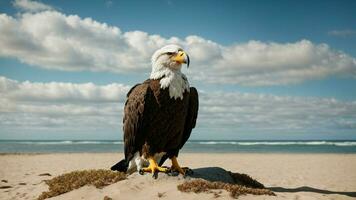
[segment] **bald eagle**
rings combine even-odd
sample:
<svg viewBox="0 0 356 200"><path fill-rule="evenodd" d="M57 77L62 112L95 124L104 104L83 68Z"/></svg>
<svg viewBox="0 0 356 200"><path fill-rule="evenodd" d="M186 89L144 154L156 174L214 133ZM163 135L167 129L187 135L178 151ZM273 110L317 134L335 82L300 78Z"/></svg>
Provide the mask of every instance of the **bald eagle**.
<svg viewBox="0 0 356 200"><path fill-rule="evenodd" d="M167 45L155 52L152 57L152 71L149 79L131 88L127 95L127 100L125 104L123 121L124 143L124 150L125 158L110 168L114 170L131 173L137 170L141 173L148 172L153 174L156 179L158 172L163 172L174 171L184 175L188 168L182 168L178 163L177 158L179 152L190 136L192 129L195 127L198 113L198 93L195 87L190 87L187 78L181 71L182 64L186 63L188 68L190 62L188 54L180 47L176 45ZM169 168L161 167L167 158L171 159L173 165Z"/></svg>

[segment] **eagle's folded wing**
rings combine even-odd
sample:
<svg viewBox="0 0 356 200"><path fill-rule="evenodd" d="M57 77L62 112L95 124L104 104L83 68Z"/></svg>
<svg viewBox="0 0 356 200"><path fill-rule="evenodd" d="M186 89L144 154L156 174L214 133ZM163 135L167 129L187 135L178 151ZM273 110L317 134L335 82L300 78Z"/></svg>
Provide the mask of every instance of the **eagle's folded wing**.
<svg viewBox="0 0 356 200"><path fill-rule="evenodd" d="M179 149L181 149L182 148L190 136L192 129L195 127L198 113L199 102L197 89L193 87L190 87L189 104L189 106L185 124L182 140Z"/></svg>
<svg viewBox="0 0 356 200"><path fill-rule="evenodd" d="M131 160L135 153L140 150L140 149L144 143L145 136L145 132L143 131L146 121L144 117L144 113L146 102L151 98L152 92L149 87L149 84L145 83L135 85L127 94L127 100L125 104L123 122L124 142L125 160Z"/></svg>

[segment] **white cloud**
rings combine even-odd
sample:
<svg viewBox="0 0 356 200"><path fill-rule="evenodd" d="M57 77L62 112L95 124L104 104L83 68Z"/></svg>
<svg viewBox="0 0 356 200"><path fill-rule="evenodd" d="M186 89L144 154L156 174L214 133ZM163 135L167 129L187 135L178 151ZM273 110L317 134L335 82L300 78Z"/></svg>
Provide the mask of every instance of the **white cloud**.
<svg viewBox="0 0 356 200"><path fill-rule="evenodd" d="M114 2L111 0L106 0L105 3L106 7L108 7L108 8L113 6Z"/></svg>
<svg viewBox="0 0 356 200"><path fill-rule="evenodd" d="M233 127L233 130L238 131L252 130L254 131L258 130L262 132L270 131L274 132L279 131L286 133L292 133L298 131L311 133L314 132L326 132L331 130L356 129L356 102L339 101L331 98L294 97L247 93L230 92L204 93L200 93L201 104L200 108L203 112L199 116L199 122L206 126L211 123L211 127Z"/></svg>
<svg viewBox="0 0 356 200"><path fill-rule="evenodd" d="M91 83L77 84L56 82L44 83L28 82L30 81L20 82L6 78L0 76L0 94L5 98L10 100L23 101L41 101L45 102L52 101L63 101L86 102L123 102L125 96L129 89L129 86L121 84L114 83L102 86L98 86Z"/></svg>
<svg viewBox="0 0 356 200"><path fill-rule="evenodd" d="M14 6L15 7L24 11L35 12L47 10L55 10L50 6L37 1L27 0L15 0L12 2Z"/></svg>
<svg viewBox="0 0 356 200"><path fill-rule="evenodd" d="M333 30L328 32L328 34L332 36L343 37L349 37L356 36L356 30L348 29L344 29L346 30Z"/></svg>
<svg viewBox="0 0 356 200"><path fill-rule="evenodd" d="M222 51L222 59L218 59L216 65L220 67L212 68L200 78L215 83L234 83L246 85L273 85L298 83L306 80L319 79L334 75L356 77L356 60L352 57L340 52L332 50L325 44L316 45L307 40L302 40L298 42L281 44L277 43L265 43L257 41L251 41L245 44L240 44L227 47Z"/></svg>
<svg viewBox="0 0 356 200"><path fill-rule="evenodd" d="M252 41L238 44L222 45L198 36L189 36L185 38L165 38L159 35L150 35L145 32L139 31L123 32L117 27L98 22L90 18L81 18L76 15L66 15L56 11L44 11L35 13L23 13L14 18L6 14L0 14L0 56L13 57L25 63L39 67L49 69L72 71L88 70L93 71L109 71L119 73L150 72L150 57L155 50L168 43L177 43L185 47L191 58L191 67L188 73L193 79L214 83L250 85L254 86L267 85L296 84L307 80L320 79L331 76L341 76L356 77L356 59L340 51L334 50L325 44L315 44L307 40L303 40L291 43L283 43Z"/></svg>
<svg viewBox="0 0 356 200"><path fill-rule="evenodd" d="M4 130L10 128L22 132L33 130L55 130L60 131L64 129L68 131L84 130L117 130L118 134L122 131L122 117L125 97L128 87L120 84L112 84L101 86L90 84L79 84L54 82L50 83L20 82L3 77L0 77L0 129ZM340 101L334 99L322 98L294 97L258 94L231 92L200 92L200 106L197 130L224 129L234 133L242 133L251 131L259 133L272 132L291 133L300 132L315 133L345 130L356 131L356 102Z"/></svg>
<svg viewBox="0 0 356 200"><path fill-rule="evenodd" d="M90 83L79 84L55 82L46 83L30 82L28 81L20 82L0 76L0 128L9 128L22 130L22 132L28 129L46 129L50 128L60 130L64 129L69 130L108 129L112 128L119 129L122 119L123 106L129 87L121 84L114 83L101 86Z"/></svg>

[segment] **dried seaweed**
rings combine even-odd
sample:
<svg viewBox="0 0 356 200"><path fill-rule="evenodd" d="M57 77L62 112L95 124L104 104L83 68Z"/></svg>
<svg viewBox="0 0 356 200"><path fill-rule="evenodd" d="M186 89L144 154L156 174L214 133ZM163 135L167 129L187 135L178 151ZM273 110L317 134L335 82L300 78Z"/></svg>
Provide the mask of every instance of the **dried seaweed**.
<svg viewBox="0 0 356 200"><path fill-rule="evenodd" d="M241 195L251 194L256 195L275 195L273 192L267 189L255 188L250 188L242 185L225 183L221 182L214 182L208 181L201 179L196 179L198 180L187 181L177 186L178 190L182 191L183 192L195 192L193 193L210 192L211 190L222 189L228 191L232 197L236 198Z"/></svg>
<svg viewBox="0 0 356 200"><path fill-rule="evenodd" d="M105 170L101 169L99 170L91 170L75 171L61 175L45 181L45 182L49 187L49 191L42 193L38 198L38 200L41 200L59 195L79 188L86 185L93 185L97 188L102 188L106 186L117 182L126 178L125 173L110 171L112 170Z"/></svg>

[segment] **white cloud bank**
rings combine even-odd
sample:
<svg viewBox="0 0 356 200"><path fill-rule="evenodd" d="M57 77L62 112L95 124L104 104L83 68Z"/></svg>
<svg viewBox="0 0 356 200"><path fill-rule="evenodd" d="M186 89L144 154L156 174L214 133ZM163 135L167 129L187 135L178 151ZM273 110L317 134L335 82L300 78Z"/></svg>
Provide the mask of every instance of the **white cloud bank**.
<svg viewBox="0 0 356 200"><path fill-rule="evenodd" d="M222 127L227 126L233 129L259 131L264 134L267 131L289 133L299 132L316 133L338 130L338 131L348 129L356 130L356 101L351 102L341 101L330 98L299 97L281 96L260 94L232 92L218 92L214 93L200 93L201 105L200 107L203 112L200 114L201 124L211 124L211 127Z"/></svg>
<svg viewBox="0 0 356 200"><path fill-rule="evenodd" d="M31 12L35 12L47 10L54 10L53 7L50 6L37 1L25 0L15 0L11 3L13 3L13 6L21 10Z"/></svg>
<svg viewBox="0 0 356 200"><path fill-rule="evenodd" d="M124 85L115 83L101 86L90 83L79 84L55 82L46 83L32 82L27 81L21 82L0 76L0 128L4 130L9 128L14 129L18 129L22 132L35 129L44 129L53 128L59 130L76 130L101 129L106 130L110 128L120 130L120 125L123 107L123 103L125 100L129 87Z"/></svg>
<svg viewBox="0 0 356 200"><path fill-rule="evenodd" d="M122 118L125 95L129 88L120 84L112 84L100 86L89 83L85 84L62 83L56 82L46 83L20 82L0 76L0 130L12 130L16 133L37 130L54 130L58 132L65 130L71 132L77 130L83 131L114 130L119 134L122 126ZM198 128L206 130L212 129L217 130L227 129L231 132L244 133L250 131L263 133L267 131L288 133L301 132L326 132L336 130L356 131L356 102L347 102L323 98L306 98L245 93L219 92L200 92L200 106L198 122Z"/></svg>
<svg viewBox="0 0 356 200"><path fill-rule="evenodd" d="M343 37L351 37L356 36L356 30L348 29L344 29L346 30L333 30L328 32L328 34L332 36Z"/></svg>
<svg viewBox="0 0 356 200"><path fill-rule="evenodd" d="M30 81L20 82L6 78L0 76L0 94L5 98L10 100L21 101L42 101L44 102L57 101L96 102L124 102L125 96L129 89L129 86L114 83L112 84L102 86L98 86L91 83L78 84L57 82L44 83L28 82Z"/></svg>
<svg viewBox="0 0 356 200"><path fill-rule="evenodd" d="M214 83L249 85L253 86L291 84L299 83L307 80L320 79L330 76L339 76L356 77L356 59L342 52L331 49L327 44L315 44L307 40L303 40L290 43L281 43L254 41L238 44L222 45L198 36L189 36L185 38L165 38L159 35L150 35L146 32L138 31L123 32L117 27L98 22L90 18L82 18L76 15L67 15L54 10L32 13L26 12L14 17L4 14L0 14L0 56L17 58L22 62L35 66L48 69L75 71L87 70L92 71L109 71L119 73L150 72L150 57L155 50L166 44L175 43L182 45L187 50L191 57L190 77L199 80Z"/></svg>

